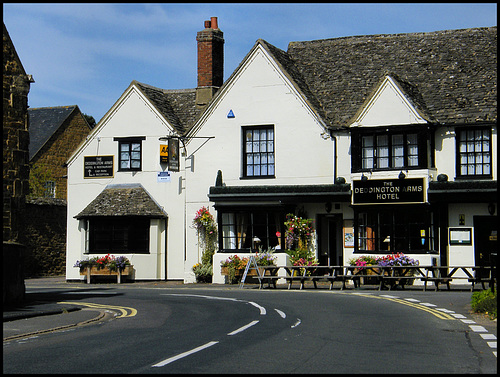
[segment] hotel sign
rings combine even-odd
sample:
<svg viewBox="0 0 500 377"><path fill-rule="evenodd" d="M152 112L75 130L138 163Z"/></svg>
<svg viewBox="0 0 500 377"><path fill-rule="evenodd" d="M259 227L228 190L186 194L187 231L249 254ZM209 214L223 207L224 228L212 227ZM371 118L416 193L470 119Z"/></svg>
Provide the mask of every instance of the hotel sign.
<svg viewBox="0 0 500 377"><path fill-rule="evenodd" d="M84 178L112 178L114 174L114 155L104 155L102 156L84 156Z"/></svg>
<svg viewBox="0 0 500 377"><path fill-rule="evenodd" d="M407 178L405 179L364 180L366 181L358 180L352 182L352 204L392 204L415 203L425 203L425 190L423 178Z"/></svg>

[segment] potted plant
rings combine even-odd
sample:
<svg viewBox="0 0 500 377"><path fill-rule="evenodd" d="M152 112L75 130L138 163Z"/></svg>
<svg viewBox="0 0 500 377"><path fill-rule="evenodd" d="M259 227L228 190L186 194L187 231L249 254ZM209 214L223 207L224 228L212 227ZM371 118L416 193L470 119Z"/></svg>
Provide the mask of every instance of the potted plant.
<svg viewBox="0 0 500 377"><path fill-rule="evenodd" d="M391 254L377 259L377 264L381 266L410 266L419 266L419 261L399 252L400 253ZM406 276L410 277L414 275L415 270L410 268L408 269L395 269L395 276L399 276L403 277ZM400 282L401 285L409 285L413 284L413 279L401 279Z"/></svg>
<svg viewBox="0 0 500 377"><path fill-rule="evenodd" d="M363 268L365 267L378 265L378 261L377 257L372 256L368 255L363 255L359 257L352 258L348 261L349 265L357 267L353 271L354 274L375 275L379 273L379 269L373 268ZM363 284L375 284L377 283L376 279L367 277L361 277Z"/></svg>
<svg viewBox="0 0 500 377"><path fill-rule="evenodd" d="M196 277L196 282L199 283L211 283L212 281L212 275L213 273L211 264L207 264L197 263L192 268L193 271Z"/></svg>
<svg viewBox="0 0 500 377"><path fill-rule="evenodd" d="M234 255L221 262L221 274L228 276L228 280L230 284L236 283L238 279L242 276L248 262L248 257L241 258L237 255Z"/></svg>

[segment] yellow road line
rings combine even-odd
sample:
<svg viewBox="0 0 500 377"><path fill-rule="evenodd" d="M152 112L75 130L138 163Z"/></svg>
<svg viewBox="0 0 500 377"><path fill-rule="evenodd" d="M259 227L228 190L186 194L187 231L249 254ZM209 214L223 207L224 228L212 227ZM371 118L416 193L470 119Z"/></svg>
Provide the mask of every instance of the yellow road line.
<svg viewBox="0 0 500 377"><path fill-rule="evenodd" d="M105 309L114 309L118 310L123 314L117 318L120 318L132 317L137 314L137 310L133 308L120 306L116 306L100 304L93 303L75 302L60 302L57 304L63 304L80 305L94 308ZM129 310L131 314L128 314L127 310Z"/></svg>
<svg viewBox="0 0 500 377"><path fill-rule="evenodd" d="M353 295L374 298L383 299L391 301L409 306L428 312L432 314L440 319L449 320L455 320L455 318L451 316L446 313L424 306L404 300L386 297L382 297L375 295L363 294L359 294L357 293Z"/></svg>

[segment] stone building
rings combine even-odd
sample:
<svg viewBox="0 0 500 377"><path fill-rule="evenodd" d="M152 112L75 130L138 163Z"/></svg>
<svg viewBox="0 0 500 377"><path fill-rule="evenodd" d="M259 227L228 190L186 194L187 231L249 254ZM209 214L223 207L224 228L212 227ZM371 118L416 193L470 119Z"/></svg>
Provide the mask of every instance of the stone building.
<svg viewBox="0 0 500 377"><path fill-rule="evenodd" d="M67 106L32 108L28 110L30 121L30 136L29 155L32 174L34 170L41 169L49 179L37 183L42 186L44 192L34 196L41 196L67 200L67 171L66 162L75 149L84 141L90 132L91 128L77 105Z"/></svg>
<svg viewBox="0 0 500 377"><path fill-rule="evenodd" d="M3 172L3 304L21 300L25 294L24 281L21 261L25 243L23 219L25 215L25 199L29 189L28 181L29 177L29 138L28 95L30 88L30 84L34 82L31 76L26 73L4 23L3 31Z"/></svg>

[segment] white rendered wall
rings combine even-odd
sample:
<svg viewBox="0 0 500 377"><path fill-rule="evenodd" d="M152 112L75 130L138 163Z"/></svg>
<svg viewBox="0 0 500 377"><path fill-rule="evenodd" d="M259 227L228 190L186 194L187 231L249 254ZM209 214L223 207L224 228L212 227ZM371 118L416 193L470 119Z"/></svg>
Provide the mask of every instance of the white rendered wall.
<svg viewBox="0 0 500 377"><path fill-rule="evenodd" d="M122 97L91 134L88 142L77 154L68 167L67 267L66 272L67 279L80 279L78 269L73 267L76 260L95 256L95 254L83 254L83 231L74 217L102 192L108 184L140 183L151 196L168 215L168 227L165 231L165 220L151 220L150 235L150 254L122 254L129 258L134 266L136 279L184 279L184 191L179 189L179 180L184 172L171 173L171 181L167 183L157 182L157 173L167 168L159 163L160 143L159 138L169 134L169 129L152 109L134 89ZM118 142L112 139L116 137L130 137L132 136L147 137L142 143L142 172L118 172ZM114 155L114 178L83 179L83 168L84 156L94 156L96 155Z"/></svg>

